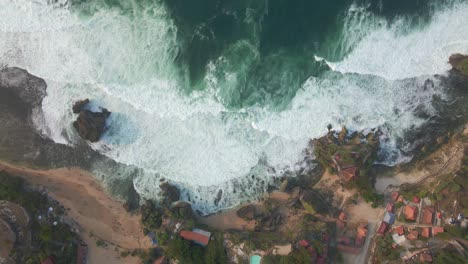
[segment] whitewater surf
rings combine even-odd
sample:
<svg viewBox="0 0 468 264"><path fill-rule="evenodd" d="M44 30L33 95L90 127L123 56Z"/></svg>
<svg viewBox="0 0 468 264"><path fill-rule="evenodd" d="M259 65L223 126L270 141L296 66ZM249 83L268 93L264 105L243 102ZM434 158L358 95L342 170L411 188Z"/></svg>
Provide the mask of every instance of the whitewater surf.
<svg viewBox="0 0 468 264"><path fill-rule="evenodd" d="M451 67L445 62L452 53L468 53L468 1L431 2L423 4L396 3L402 1L340 1L339 5L300 1L294 4L277 1L225 1L206 9L193 3L184 5L181 1L54 1L0 0L0 64L21 67L46 80L48 86L41 112L35 114L35 125L44 136L58 143L72 146L80 140L71 124L74 118L70 106L78 99L91 98L95 107L104 106L113 112L108 123L109 129L99 143L91 144L93 149L120 163L139 168L133 180L134 187L143 198L158 199L160 179L165 179L183 188L183 199L192 201L194 209L206 214L257 197L266 190L274 178L314 167L313 163L301 163L308 141L325 133L328 123L337 128L345 124L349 129L368 131L378 127L383 133L378 163L392 165L409 161L416 142L408 135L422 127L440 113L433 98L448 103L453 100L444 84L432 75L446 73ZM94 172L101 173L105 168L93 167Z"/></svg>

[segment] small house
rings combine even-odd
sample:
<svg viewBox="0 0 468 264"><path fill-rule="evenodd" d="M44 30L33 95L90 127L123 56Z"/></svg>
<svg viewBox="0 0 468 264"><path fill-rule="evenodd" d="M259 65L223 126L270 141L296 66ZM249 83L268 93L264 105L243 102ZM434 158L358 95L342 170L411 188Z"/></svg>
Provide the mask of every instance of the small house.
<svg viewBox="0 0 468 264"><path fill-rule="evenodd" d="M181 231L180 234L181 237L187 240L189 240L202 246L204 246L208 245L211 234L211 233L208 232L200 229L193 229L192 231L184 230Z"/></svg>
<svg viewBox="0 0 468 264"><path fill-rule="evenodd" d="M443 233L444 232L444 228L442 227L433 227L432 230L432 235L434 236L440 233Z"/></svg>
<svg viewBox="0 0 468 264"><path fill-rule="evenodd" d="M430 236L430 228L428 227L423 227L421 232L421 236L426 237L424 238L429 238Z"/></svg>
<svg viewBox="0 0 468 264"><path fill-rule="evenodd" d="M400 193L396 191L394 191L393 193L392 191L391 197L393 201L397 201L400 196Z"/></svg>
<svg viewBox="0 0 468 264"><path fill-rule="evenodd" d="M381 235L383 235L387 229L388 225L388 223L387 223L383 221L382 221L379 226L377 230L377 233Z"/></svg>
<svg viewBox="0 0 468 264"><path fill-rule="evenodd" d="M396 227L393 229L394 232L401 236L402 235L404 235L404 227L401 225Z"/></svg>
<svg viewBox="0 0 468 264"><path fill-rule="evenodd" d="M406 220L415 221L417 217L418 212L418 208L414 206L406 205L405 208L404 212Z"/></svg>
<svg viewBox="0 0 468 264"><path fill-rule="evenodd" d="M426 207L423 211L422 219L422 223L427 225L431 225L433 224L433 220L435 211L434 208L430 207Z"/></svg>

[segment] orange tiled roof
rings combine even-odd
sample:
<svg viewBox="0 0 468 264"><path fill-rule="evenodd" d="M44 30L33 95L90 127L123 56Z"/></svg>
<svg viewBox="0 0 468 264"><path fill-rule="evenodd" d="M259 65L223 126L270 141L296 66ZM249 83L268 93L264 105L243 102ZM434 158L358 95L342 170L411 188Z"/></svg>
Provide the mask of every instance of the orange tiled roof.
<svg viewBox="0 0 468 264"><path fill-rule="evenodd" d="M203 245L207 245L209 241L209 237L195 232L184 230L183 229L180 233L180 236L185 239L193 241Z"/></svg>
<svg viewBox="0 0 468 264"><path fill-rule="evenodd" d="M404 235L404 228L401 224L400 226L398 226L394 228L394 232L401 236L402 235Z"/></svg>
<svg viewBox="0 0 468 264"><path fill-rule="evenodd" d="M429 238L430 236L430 228L428 227L423 227L422 230L421 235L426 238Z"/></svg>
<svg viewBox="0 0 468 264"><path fill-rule="evenodd" d="M444 232L444 228L442 227L433 227L432 230L432 235L434 236L438 234L438 233L442 233Z"/></svg>
<svg viewBox="0 0 468 264"><path fill-rule="evenodd" d="M431 225L433 221L434 212L435 212L433 208L431 207L426 207L423 211L423 215L422 220L423 224Z"/></svg>
<svg viewBox="0 0 468 264"><path fill-rule="evenodd" d="M410 240L416 240L418 239L418 235L419 235L418 231L414 230L412 230L412 232L411 230L407 236L407 239Z"/></svg>
<svg viewBox="0 0 468 264"><path fill-rule="evenodd" d="M406 205L404 213L405 213L405 218L408 220L415 221L417 216L417 207L413 206Z"/></svg>

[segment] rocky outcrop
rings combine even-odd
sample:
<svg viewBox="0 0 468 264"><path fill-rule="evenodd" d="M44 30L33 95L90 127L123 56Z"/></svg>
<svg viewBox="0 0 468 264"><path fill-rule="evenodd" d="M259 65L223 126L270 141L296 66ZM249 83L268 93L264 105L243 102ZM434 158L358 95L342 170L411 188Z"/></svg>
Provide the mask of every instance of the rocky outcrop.
<svg viewBox="0 0 468 264"><path fill-rule="evenodd" d="M166 182L165 182L160 185L163 197L163 204L169 205L179 200L180 196L180 192L178 188Z"/></svg>
<svg viewBox="0 0 468 264"><path fill-rule="evenodd" d="M84 107L91 101L88 99L83 99L85 100L80 100L75 102L72 108L73 113L78 114L83 110L83 106Z"/></svg>
<svg viewBox="0 0 468 264"><path fill-rule="evenodd" d="M0 69L0 89L4 89L13 94L29 107L31 109L40 106L44 97L46 96L46 90L47 86L45 81L38 77L29 74L26 70L14 67L5 67Z"/></svg>
<svg viewBox="0 0 468 264"><path fill-rule="evenodd" d="M456 54L454 54L449 57L449 62L455 70L466 76L468 76L468 55Z"/></svg>
<svg viewBox="0 0 468 264"><path fill-rule="evenodd" d="M110 112L103 108L101 112L93 112L89 110L84 110L80 111L77 120L73 122L73 126L77 131L80 137L91 142L98 142L105 130L106 119L110 116Z"/></svg>
<svg viewBox="0 0 468 264"><path fill-rule="evenodd" d="M254 205L249 204L240 208L236 213L239 217L247 220L251 220L255 218L256 216L256 209Z"/></svg>

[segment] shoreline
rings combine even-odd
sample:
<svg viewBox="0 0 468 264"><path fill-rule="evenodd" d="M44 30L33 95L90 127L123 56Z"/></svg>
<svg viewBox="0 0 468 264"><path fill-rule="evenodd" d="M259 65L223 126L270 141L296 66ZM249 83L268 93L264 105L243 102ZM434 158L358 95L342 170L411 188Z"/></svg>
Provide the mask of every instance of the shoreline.
<svg viewBox="0 0 468 264"><path fill-rule="evenodd" d="M30 169L25 167L0 161L0 169L25 180L27 184L33 187L45 187L48 196L57 201L66 208L66 219L78 224L80 230L79 235L88 245L89 250L88 257L89 263L100 263L104 260L114 259L112 263L139 263L139 258L130 256L121 260L119 250L130 250L138 248L147 248L151 246L149 241L144 234L139 214L130 214L123 208L123 203L110 196L93 176L83 170L75 168L65 168L45 170ZM96 238L104 241L109 245L106 247L100 247L96 245Z"/></svg>

